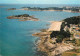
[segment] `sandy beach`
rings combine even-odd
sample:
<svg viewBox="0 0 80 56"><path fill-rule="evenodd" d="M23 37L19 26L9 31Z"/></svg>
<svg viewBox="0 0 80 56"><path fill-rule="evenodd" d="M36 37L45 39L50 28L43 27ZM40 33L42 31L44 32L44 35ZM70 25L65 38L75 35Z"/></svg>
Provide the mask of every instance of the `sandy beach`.
<svg viewBox="0 0 80 56"><path fill-rule="evenodd" d="M60 21L54 21L52 23L51 21L50 29L49 27L48 31L60 31L61 26L62 22Z"/></svg>

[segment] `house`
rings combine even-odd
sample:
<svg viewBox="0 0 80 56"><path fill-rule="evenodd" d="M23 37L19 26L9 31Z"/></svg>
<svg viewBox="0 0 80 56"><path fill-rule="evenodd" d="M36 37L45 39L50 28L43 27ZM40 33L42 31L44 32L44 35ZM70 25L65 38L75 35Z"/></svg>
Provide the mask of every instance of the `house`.
<svg viewBox="0 0 80 56"><path fill-rule="evenodd" d="M79 28L78 27L74 30L79 31Z"/></svg>
<svg viewBox="0 0 80 56"><path fill-rule="evenodd" d="M74 29L77 27L74 25L71 27Z"/></svg>
<svg viewBox="0 0 80 56"><path fill-rule="evenodd" d="M74 35L74 38L79 39L80 39L80 31L79 33Z"/></svg>

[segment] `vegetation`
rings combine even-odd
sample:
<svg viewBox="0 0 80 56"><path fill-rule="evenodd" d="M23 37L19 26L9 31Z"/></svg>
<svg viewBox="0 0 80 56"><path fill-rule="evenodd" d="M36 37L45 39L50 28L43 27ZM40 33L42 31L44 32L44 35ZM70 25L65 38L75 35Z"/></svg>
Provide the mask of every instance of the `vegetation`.
<svg viewBox="0 0 80 56"><path fill-rule="evenodd" d="M66 26L65 22L62 22L61 29L59 30L63 31L64 27Z"/></svg>
<svg viewBox="0 0 80 56"><path fill-rule="evenodd" d="M14 17L29 17L29 15L28 14L25 14L21 15L17 15Z"/></svg>
<svg viewBox="0 0 80 56"><path fill-rule="evenodd" d="M70 33L69 31L65 32L66 31L59 31L61 32L57 31L53 31L50 36L51 38L55 38L53 37L57 38L56 41L57 42L59 43L60 41L61 43L64 38L69 38L71 34Z"/></svg>
<svg viewBox="0 0 80 56"><path fill-rule="evenodd" d="M58 35L56 41L57 43L61 43L64 37L63 35Z"/></svg>
<svg viewBox="0 0 80 56"><path fill-rule="evenodd" d="M67 22L67 25L72 24L80 24L80 16L75 16L73 17L72 17L64 19L65 22Z"/></svg>
<svg viewBox="0 0 80 56"><path fill-rule="evenodd" d="M33 17L34 16L31 16L27 14L21 14L23 15L19 15L9 16L6 18L11 19L22 19L18 21L28 21L26 20L38 21L38 19Z"/></svg>
<svg viewBox="0 0 80 56"><path fill-rule="evenodd" d="M57 38L56 41L57 42L59 43L60 41L61 43L64 38L69 38L71 36L71 32L70 34L69 30L63 31L65 30L63 30L66 25L69 27L70 27L70 24L80 24L80 16L75 16L73 17L72 17L64 19L64 21L61 26L61 31L53 31L50 36L51 38L55 38L53 37ZM76 40L74 39L70 42L75 43ZM78 41L78 45L80 45L78 40L77 43ZM66 23L66 24L65 25L65 23Z"/></svg>
<svg viewBox="0 0 80 56"><path fill-rule="evenodd" d="M76 42L79 47L80 45L80 39L76 39Z"/></svg>
<svg viewBox="0 0 80 56"><path fill-rule="evenodd" d="M61 56L76 56L78 55L72 52L72 53L67 52L69 53L65 52L61 54L63 55Z"/></svg>
<svg viewBox="0 0 80 56"><path fill-rule="evenodd" d="M74 39L70 41L73 43L76 43L76 39Z"/></svg>
<svg viewBox="0 0 80 56"><path fill-rule="evenodd" d="M30 10L42 10L40 11L45 10L58 10L59 11L68 10L73 12L80 12L80 11L79 11L80 7L67 7L69 8L65 7L49 7L45 8L35 7L23 7L21 8L26 8Z"/></svg>
<svg viewBox="0 0 80 56"><path fill-rule="evenodd" d="M80 49L75 49L74 47L74 49L67 51L70 52L80 53Z"/></svg>
<svg viewBox="0 0 80 56"><path fill-rule="evenodd" d="M9 8L11 9L7 9L10 10L16 10L16 8Z"/></svg>

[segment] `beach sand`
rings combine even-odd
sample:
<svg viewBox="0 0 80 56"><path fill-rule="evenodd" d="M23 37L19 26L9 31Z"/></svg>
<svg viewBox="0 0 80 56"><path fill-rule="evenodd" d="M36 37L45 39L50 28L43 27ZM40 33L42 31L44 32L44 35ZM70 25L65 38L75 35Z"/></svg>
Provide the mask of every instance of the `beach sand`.
<svg viewBox="0 0 80 56"><path fill-rule="evenodd" d="M60 31L62 23L61 21L55 21L51 22L50 29L49 27L48 31Z"/></svg>

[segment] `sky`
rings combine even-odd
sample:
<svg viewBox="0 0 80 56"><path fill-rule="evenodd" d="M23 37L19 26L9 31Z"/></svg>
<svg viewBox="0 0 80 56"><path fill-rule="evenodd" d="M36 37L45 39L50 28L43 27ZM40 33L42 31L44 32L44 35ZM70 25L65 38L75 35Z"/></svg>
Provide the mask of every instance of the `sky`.
<svg viewBox="0 0 80 56"><path fill-rule="evenodd" d="M80 0L0 0L0 4L80 4Z"/></svg>

